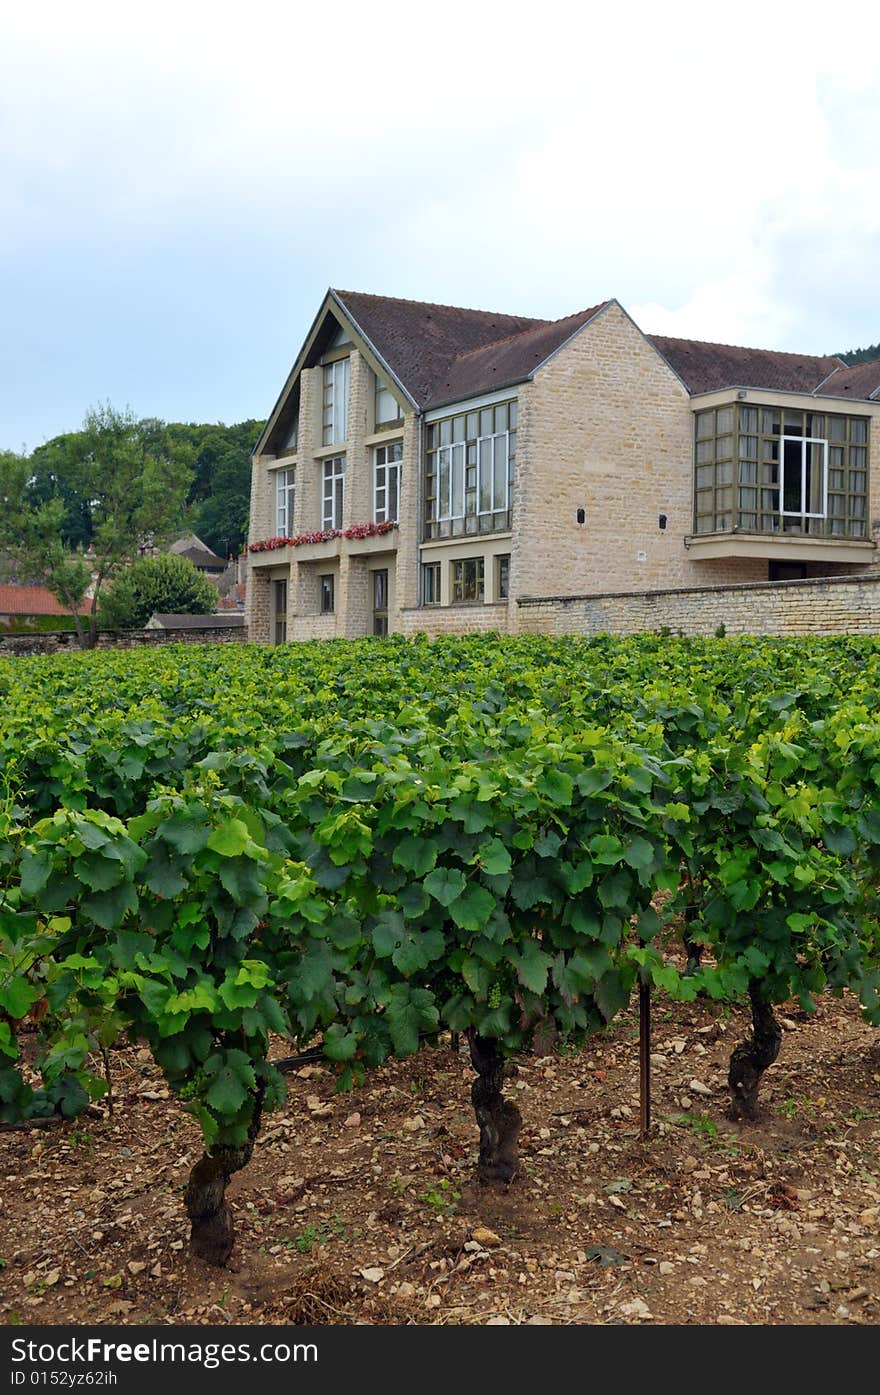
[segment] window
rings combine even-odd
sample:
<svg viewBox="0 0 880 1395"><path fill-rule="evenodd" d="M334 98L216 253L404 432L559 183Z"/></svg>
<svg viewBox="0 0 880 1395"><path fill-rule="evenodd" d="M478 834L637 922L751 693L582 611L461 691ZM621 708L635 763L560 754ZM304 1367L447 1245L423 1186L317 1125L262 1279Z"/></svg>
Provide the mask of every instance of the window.
<svg viewBox="0 0 880 1395"><path fill-rule="evenodd" d="M426 441L424 537L428 538L474 534L507 529L510 525L510 507L515 464L517 404L511 401L456 415L428 425Z"/></svg>
<svg viewBox="0 0 880 1395"><path fill-rule="evenodd" d="M452 603L471 603L484 601L484 558L471 558L452 561Z"/></svg>
<svg viewBox="0 0 880 1395"><path fill-rule="evenodd" d="M389 574L387 569L378 569L372 572L373 628L373 634L382 637L387 636L388 632L389 582Z"/></svg>
<svg viewBox="0 0 880 1395"><path fill-rule="evenodd" d="M286 579L273 582L274 604L274 644L280 644L287 641L287 606L288 584Z"/></svg>
<svg viewBox="0 0 880 1395"><path fill-rule="evenodd" d="M296 452L298 445L298 415L295 416L290 430L282 445L283 452L292 454Z"/></svg>
<svg viewBox="0 0 880 1395"><path fill-rule="evenodd" d="M289 537L292 533L294 513L295 489L295 467L276 472L275 479L276 501L276 511L275 532L277 537Z"/></svg>
<svg viewBox="0 0 880 1395"><path fill-rule="evenodd" d="M377 448L375 452L374 482L374 522L390 522L398 520L399 502L399 486L402 455L402 443L396 443Z"/></svg>
<svg viewBox="0 0 880 1395"><path fill-rule="evenodd" d="M338 456L323 461L322 523L323 529L338 529L342 527L344 492L345 456Z"/></svg>
<svg viewBox="0 0 880 1395"><path fill-rule="evenodd" d="M441 565L438 561L422 565L422 604L427 605L439 605L441 601Z"/></svg>
<svg viewBox="0 0 880 1395"><path fill-rule="evenodd" d="M335 609L335 576L331 573L318 576L319 590L319 606L321 614L332 613Z"/></svg>
<svg viewBox="0 0 880 1395"><path fill-rule="evenodd" d="M496 556L496 599L507 599L509 595L509 580L510 554Z"/></svg>
<svg viewBox="0 0 880 1395"><path fill-rule="evenodd" d="M802 525L806 519L825 518L827 506L827 469L828 441L782 435L781 440L780 463L780 498L784 529L788 526L786 520L795 519Z"/></svg>
<svg viewBox="0 0 880 1395"><path fill-rule="evenodd" d="M323 373L323 445L345 442L347 435L350 359L345 357L324 366Z"/></svg>
<svg viewBox="0 0 880 1395"><path fill-rule="evenodd" d="M374 419L376 428L398 421L402 418L402 410L387 384L377 375L375 379L375 414Z"/></svg>
<svg viewBox="0 0 880 1395"><path fill-rule="evenodd" d="M867 469L868 427L866 418L758 406L732 405L695 414L695 533L738 530L748 532L865 538L867 534Z"/></svg>

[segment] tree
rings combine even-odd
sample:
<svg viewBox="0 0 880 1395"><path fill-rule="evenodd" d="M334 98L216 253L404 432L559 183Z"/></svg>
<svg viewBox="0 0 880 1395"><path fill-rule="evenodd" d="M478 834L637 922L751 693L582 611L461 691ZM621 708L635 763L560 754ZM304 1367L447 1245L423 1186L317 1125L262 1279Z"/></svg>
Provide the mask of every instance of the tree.
<svg viewBox="0 0 880 1395"><path fill-rule="evenodd" d="M72 613L80 642L95 643L102 588L139 555L144 543L158 543L179 527L191 479L190 454L183 445L174 452L156 447L142 424L128 411L120 412L108 404L88 411L82 431L48 444L57 448L36 461L9 453L0 454L0 552L10 558L19 579L46 586ZM87 593L91 600L86 616L79 613ZM78 537L81 547L74 553L71 546ZM88 537L88 552L81 548Z"/></svg>
<svg viewBox="0 0 880 1395"><path fill-rule="evenodd" d="M872 362L880 358L880 342L864 348L851 350L835 355L851 366L866 362Z"/></svg>
<svg viewBox="0 0 880 1395"><path fill-rule="evenodd" d="M215 611L219 592L188 559L175 554L161 554L139 559L119 575L105 594L101 609L101 621L110 628L125 629L141 629L155 612L178 614L207 614Z"/></svg>
<svg viewBox="0 0 880 1395"><path fill-rule="evenodd" d="M192 451L194 478L189 498L193 531L220 555L236 555L247 538L251 480L251 454L263 427L263 422L250 419L230 426L170 423L165 429L168 447L184 444Z"/></svg>

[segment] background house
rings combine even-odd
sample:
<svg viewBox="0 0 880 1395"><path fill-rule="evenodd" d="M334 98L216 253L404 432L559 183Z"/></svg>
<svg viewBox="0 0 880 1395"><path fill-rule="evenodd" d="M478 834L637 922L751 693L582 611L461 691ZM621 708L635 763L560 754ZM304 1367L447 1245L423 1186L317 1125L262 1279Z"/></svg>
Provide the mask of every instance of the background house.
<svg viewBox="0 0 880 1395"><path fill-rule="evenodd" d="M227 560L214 552L193 533L175 541L167 548L168 552L183 556L212 581L218 581L228 566Z"/></svg>
<svg viewBox="0 0 880 1395"><path fill-rule="evenodd" d="M10 583L0 585L0 628L25 628L36 621L42 629L49 625L60 628L71 628L73 623L70 611L46 588L41 586Z"/></svg>

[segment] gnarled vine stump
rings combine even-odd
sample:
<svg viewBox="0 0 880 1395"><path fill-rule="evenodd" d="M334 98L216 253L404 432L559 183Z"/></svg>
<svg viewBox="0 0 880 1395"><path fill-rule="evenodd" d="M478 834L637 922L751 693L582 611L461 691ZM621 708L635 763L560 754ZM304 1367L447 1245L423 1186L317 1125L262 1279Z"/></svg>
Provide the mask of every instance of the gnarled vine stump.
<svg viewBox="0 0 880 1395"><path fill-rule="evenodd" d="M757 1099L761 1078L764 1072L777 1059L781 1041L781 1029L775 1018L772 1005L763 995L759 983L753 980L749 987L752 1017L752 1036L735 1047L730 1057L728 1082L732 1097L732 1114L753 1121L757 1118Z"/></svg>
<svg viewBox="0 0 880 1395"><path fill-rule="evenodd" d="M494 1040L478 1036L473 1030L469 1030L468 1037L471 1061L477 1076L471 1087L471 1097L480 1135L477 1179L482 1184L510 1183L519 1171L518 1138L522 1124L521 1114L516 1105L503 1097L502 1088L505 1058Z"/></svg>
<svg viewBox="0 0 880 1395"><path fill-rule="evenodd" d="M192 1253L212 1265L222 1268L228 1261L234 1247L235 1233L232 1211L225 1196L230 1177L249 1163L261 1122L263 1091L261 1087L255 1102L246 1140L242 1145L228 1146L218 1145L209 1153L205 1152L192 1170L184 1194L185 1207L191 1223L190 1245Z"/></svg>

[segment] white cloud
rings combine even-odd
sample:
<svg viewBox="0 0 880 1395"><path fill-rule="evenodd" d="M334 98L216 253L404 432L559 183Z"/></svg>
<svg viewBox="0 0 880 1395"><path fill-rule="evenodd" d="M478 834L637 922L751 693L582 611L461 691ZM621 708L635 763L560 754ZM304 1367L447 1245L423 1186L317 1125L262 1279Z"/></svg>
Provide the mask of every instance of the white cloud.
<svg viewBox="0 0 880 1395"><path fill-rule="evenodd" d="M551 317L616 294L647 331L818 351L880 337L880 294L875 273L880 225L875 164L880 130L875 4L851 0L844 25L813 0L795 7L743 0L734 11L683 0L660 7L619 6L611 14L554 0L505 4L454 0L432 10L393 0L379 8L341 0L331 5L154 3L147 9L86 0L76 7L46 0L36 9L5 13L0 59L0 239L8 272L0 293L25 350L11 362L19 383L48 373L61 301L72 324L92 316L89 383L107 376L98 329L114 304L124 304L134 335L157 335L163 322L189 324L187 372L198 350L197 324L205 323L205 357L226 356L246 338L251 366L266 344L288 343L290 360L327 283ZM159 388L162 368L179 385L182 370L172 338L139 348ZM218 336L218 296L229 308L228 340ZM265 371L267 403L276 389L274 356ZM45 379L42 396L57 391L57 374ZM126 361L119 340L104 351Z"/></svg>

